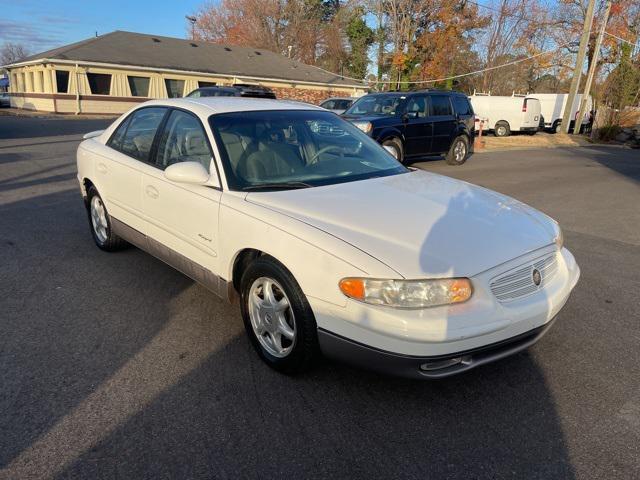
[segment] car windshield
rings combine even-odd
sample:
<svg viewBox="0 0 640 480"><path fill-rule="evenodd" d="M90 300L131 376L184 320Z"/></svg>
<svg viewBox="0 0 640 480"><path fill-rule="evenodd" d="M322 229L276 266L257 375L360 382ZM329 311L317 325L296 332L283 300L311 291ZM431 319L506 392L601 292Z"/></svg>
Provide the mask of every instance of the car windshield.
<svg viewBox="0 0 640 480"><path fill-rule="evenodd" d="M244 190L289 189L332 184L403 173L409 171L373 140L358 129L331 112L308 110L272 110L228 113L212 115L209 120L222 160L228 185L233 190Z"/></svg>
<svg viewBox="0 0 640 480"><path fill-rule="evenodd" d="M400 94L376 94L372 95L366 95L355 102L345 113L345 115L356 115L360 116L369 115L387 115L391 116L396 114L398 106L405 96Z"/></svg>

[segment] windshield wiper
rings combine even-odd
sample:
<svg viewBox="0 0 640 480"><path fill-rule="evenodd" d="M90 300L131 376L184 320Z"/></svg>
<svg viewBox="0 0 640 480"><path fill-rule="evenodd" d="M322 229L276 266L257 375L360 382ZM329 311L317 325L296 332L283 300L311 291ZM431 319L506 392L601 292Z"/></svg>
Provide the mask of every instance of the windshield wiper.
<svg viewBox="0 0 640 480"><path fill-rule="evenodd" d="M303 182L297 181L293 181L295 182L267 183L247 186L242 189L244 191L255 191L272 189L275 190L283 190L296 189L309 188L313 186L313 185Z"/></svg>

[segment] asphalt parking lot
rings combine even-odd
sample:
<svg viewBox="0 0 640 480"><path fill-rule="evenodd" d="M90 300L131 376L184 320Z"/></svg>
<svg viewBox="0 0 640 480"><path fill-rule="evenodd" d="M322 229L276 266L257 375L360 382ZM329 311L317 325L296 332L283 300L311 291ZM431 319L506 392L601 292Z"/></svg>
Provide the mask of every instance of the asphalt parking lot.
<svg viewBox="0 0 640 480"><path fill-rule="evenodd" d="M0 116L0 478L102 478L106 479L217 478L624 479L640 477L640 151L619 148L589 147L475 154L463 167L450 167L442 161L420 162L418 167L470 181L513 196L557 218L564 227L565 241L582 268L582 279L551 332L529 351L445 381L421 382L392 378L328 362L304 377L286 377L273 372L258 359L245 337L237 305L224 304L194 282L135 248L116 254L103 253L93 245L75 177L75 151L81 134L109 123L103 120L47 119Z"/></svg>

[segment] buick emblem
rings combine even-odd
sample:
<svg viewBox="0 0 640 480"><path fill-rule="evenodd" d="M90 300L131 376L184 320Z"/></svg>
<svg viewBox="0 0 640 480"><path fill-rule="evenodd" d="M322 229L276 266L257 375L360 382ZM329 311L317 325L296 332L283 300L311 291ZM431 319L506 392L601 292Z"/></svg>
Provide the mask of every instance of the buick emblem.
<svg viewBox="0 0 640 480"><path fill-rule="evenodd" d="M541 274L539 270L535 269L534 269L532 273L532 277L533 281L536 286L539 286L541 282Z"/></svg>

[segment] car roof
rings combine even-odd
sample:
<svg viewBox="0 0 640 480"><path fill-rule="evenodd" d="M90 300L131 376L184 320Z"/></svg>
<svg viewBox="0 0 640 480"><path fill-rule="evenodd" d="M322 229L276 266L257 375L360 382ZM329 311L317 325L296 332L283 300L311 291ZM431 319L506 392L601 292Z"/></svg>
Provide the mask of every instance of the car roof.
<svg viewBox="0 0 640 480"><path fill-rule="evenodd" d="M148 106L164 106L182 108L193 112L203 117L218 113L224 113L250 111L287 110L310 110L327 111L319 107L301 102L261 98L243 97L202 97L198 98L188 97L188 98L152 100L144 103L139 107Z"/></svg>

